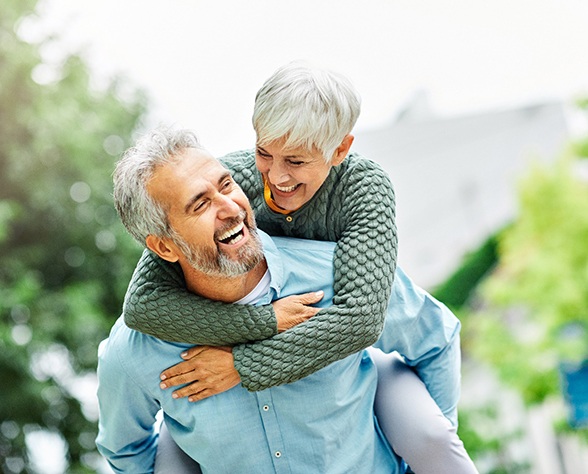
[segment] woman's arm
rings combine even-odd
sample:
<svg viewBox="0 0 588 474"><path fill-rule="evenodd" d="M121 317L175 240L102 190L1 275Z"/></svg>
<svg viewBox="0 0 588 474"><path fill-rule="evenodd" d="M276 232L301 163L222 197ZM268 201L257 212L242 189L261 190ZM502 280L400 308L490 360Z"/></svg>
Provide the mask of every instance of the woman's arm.
<svg viewBox="0 0 588 474"><path fill-rule="evenodd" d="M212 345L216 346L229 345L267 338L277 334L277 322L271 305L256 307L245 305L230 305L205 299L187 291L180 266L165 261L149 251L145 250L136 268L126 293L123 308L125 323L133 329L168 341Z"/></svg>

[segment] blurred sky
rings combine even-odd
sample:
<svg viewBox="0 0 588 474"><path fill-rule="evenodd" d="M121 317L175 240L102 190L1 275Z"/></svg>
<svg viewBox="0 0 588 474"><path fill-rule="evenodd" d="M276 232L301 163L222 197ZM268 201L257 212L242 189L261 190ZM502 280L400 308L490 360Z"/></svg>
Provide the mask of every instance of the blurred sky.
<svg viewBox="0 0 588 474"><path fill-rule="evenodd" d="M363 96L363 107L358 130L386 125L417 90L428 90L434 110L442 114L457 114L555 98L567 99L588 92L588 3L584 0L304 0L289 1L277 0L41 0L39 11L44 22L21 24L20 33L31 41L53 31L63 39L43 51L49 63L58 60L63 51L80 52L96 70L96 80L121 72L150 93L157 121L172 122L195 129L204 145L216 155L255 144L250 120L255 92L276 68L294 59L307 59L348 75ZM51 70L37 70L39 82L51 80Z"/></svg>

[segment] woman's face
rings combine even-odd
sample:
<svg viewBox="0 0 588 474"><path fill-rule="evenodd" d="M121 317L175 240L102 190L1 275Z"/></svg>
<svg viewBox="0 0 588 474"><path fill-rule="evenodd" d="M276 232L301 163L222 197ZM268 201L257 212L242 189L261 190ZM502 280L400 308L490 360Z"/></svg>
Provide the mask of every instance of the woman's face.
<svg viewBox="0 0 588 474"><path fill-rule="evenodd" d="M325 181L332 167L341 163L345 157L346 151L340 154L337 150L330 164L326 162L322 153L315 149L310 151L303 147L284 149L284 139L280 139L263 146L256 146L256 166L269 186L275 203L283 209L292 211L299 208L311 199Z"/></svg>

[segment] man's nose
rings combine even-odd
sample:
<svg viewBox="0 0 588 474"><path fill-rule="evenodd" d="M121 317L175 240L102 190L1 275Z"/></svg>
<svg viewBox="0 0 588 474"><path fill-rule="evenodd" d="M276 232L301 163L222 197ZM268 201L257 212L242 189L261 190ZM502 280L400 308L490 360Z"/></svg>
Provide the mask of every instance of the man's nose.
<svg viewBox="0 0 588 474"><path fill-rule="evenodd" d="M218 212L217 215L219 219L224 219L231 218L235 217L239 215L241 211L241 207L229 196L224 195L219 193L217 197Z"/></svg>

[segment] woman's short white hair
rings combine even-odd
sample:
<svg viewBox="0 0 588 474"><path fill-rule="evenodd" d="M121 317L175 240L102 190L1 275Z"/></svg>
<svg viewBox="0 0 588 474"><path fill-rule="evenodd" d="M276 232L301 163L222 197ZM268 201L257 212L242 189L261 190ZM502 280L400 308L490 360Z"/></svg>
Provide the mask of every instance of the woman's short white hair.
<svg viewBox="0 0 588 474"><path fill-rule="evenodd" d="M292 62L278 69L264 84L256 96L253 118L253 124L257 137L257 144L262 147L278 139L285 139L285 148L303 147L309 151L315 148L321 152L327 162L331 160L335 151L346 135L350 133L356 122L360 112L361 98L349 80L340 74L313 66L303 62Z"/></svg>
<svg viewBox="0 0 588 474"><path fill-rule="evenodd" d="M114 189L113 194L115 207L127 231L140 243L145 247L147 235L152 235L160 237L171 237L175 235L168 222L166 209L152 198L147 189L148 184L155 170L160 166L178 159L187 148L203 149L195 134L188 130L175 129L168 127L161 127L148 133L139 139L135 145L127 150L117 164L113 175Z"/></svg>

